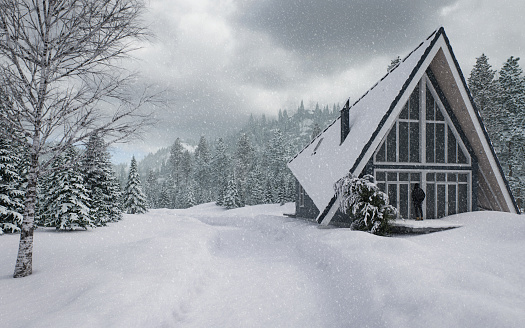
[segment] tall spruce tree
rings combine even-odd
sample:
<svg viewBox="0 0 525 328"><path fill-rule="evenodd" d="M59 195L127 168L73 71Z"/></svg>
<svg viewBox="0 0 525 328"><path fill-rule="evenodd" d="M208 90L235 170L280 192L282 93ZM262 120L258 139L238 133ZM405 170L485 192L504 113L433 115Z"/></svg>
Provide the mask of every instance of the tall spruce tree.
<svg viewBox="0 0 525 328"><path fill-rule="evenodd" d="M158 208L159 191L159 188L157 174L151 169L150 169L147 176L144 191L148 201L148 207L151 208Z"/></svg>
<svg viewBox="0 0 525 328"><path fill-rule="evenodd" d="M147 200L142 190L139 174L137 170L137 165L134 155L131 161L130 169L126 186L124 193L124 202L123 206L126 213L131 214L139 214L147 212Z"/></svg>
<svg viewBox="0 0 525 328"><path fill-rule="evenodd" d="M499 135L501 144L499 148L499 157L512 190L514 194L520 203L522 195L525 189L525 170L523 160L525 156L525 82L522 70L518 63L519 58L511 56L501 68L497 82L498 84L498 110L506 116L501 119L503 127Z"/></svg>
<svg viewBox="0 0 525 328"><path fill-rule="evenodd" d="M226 146L222 138L219 138L216 147L214 155L211 162L212 182L214 186L215 193L214 197L216 201L217 205L222 206L224 194L228 183L228 178L231 172L230 159L227 153Z"/></svg>
<svg viewBox="0 0 525 328"><path fill-rule="evenodd" d="M85 178L85 186L89 193L91 200L91 214L93 221L96 226L104 226L108 222L114 222L120 220L122 216L120 206L120 185L116 178L110 159L110 155L104 140L97 135L94 135L89 138L82 167Z"/></svg>

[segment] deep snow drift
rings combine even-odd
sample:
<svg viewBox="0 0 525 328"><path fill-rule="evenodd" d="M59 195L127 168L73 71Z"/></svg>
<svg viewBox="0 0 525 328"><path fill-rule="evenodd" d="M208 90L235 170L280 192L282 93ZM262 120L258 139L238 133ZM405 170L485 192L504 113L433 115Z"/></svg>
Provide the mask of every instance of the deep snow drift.
<svg viewBox="0 0 525 328"><path fill-rule="evenodd" d="M463 227L426 235L386 238L346 229L319 229L316 224L283 216L282 212L293 212L293 206L263 205L227 211L210 203L185 210L153 210L143 215L125 215L124 220L108 227L76 232L59 232L39 229L35 233L34 272L31 277L12 279L19 235L0 235L0 326L5 327L359 327L524 327L525 320L525 217L493 212L478 212L449 217L443 220Z"/></svg>

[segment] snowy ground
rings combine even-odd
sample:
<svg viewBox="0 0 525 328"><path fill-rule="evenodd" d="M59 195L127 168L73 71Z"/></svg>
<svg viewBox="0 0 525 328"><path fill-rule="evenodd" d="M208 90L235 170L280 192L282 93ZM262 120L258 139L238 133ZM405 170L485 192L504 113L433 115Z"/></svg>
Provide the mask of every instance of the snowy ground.
<svg viewBox="0 0 525 328"><path fill-rule="evenodd" d="M388 238L342 229L320 229L313 223L281 216L283 212L293 212L293 206L264 205L227 211L207 203L188 210L153 210L144 215L126 215L123 221L105 228L68 233L39 229L35 234L34 272L31 277L11 279L19 237L15 235L0 236L0 327L411 327L525 327L525 217L492 212L479 212L450 217L444 220L462 227L426 235Z"/></svg>

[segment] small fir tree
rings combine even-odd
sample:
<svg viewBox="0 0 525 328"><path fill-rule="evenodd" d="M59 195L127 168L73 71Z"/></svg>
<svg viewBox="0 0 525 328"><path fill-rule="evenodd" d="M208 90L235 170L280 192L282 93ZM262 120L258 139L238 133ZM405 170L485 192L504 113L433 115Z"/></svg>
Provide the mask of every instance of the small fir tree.
<svg viewBox="0 0 525 328"><path fill-rule="evenodd" d="M137 165L134 155L131 161L130 169L128 177L128 181L124 193L124 211L129 214L139 214L147 212L147 201L146 197L142 191L140 179L137 169Z"/></svg>

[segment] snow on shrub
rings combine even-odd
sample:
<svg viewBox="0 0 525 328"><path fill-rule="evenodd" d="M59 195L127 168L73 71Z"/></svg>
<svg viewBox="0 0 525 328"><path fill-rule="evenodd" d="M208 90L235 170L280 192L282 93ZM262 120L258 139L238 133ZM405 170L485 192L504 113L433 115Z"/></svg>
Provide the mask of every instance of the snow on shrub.
<svg viewBox="0 0 525 328"><path fill-rule="evenodd" d="M356 178L350 173L336 182L334 188L337 196L343 196L340 205L340 210L352 219L351 229L357 230L367 231L377 235L384 235L388 233L389 229L389 221L395 220L397 213L397 209L389 204L388 196L377 187L371 175L366 175L362 178Z"/></svg>

